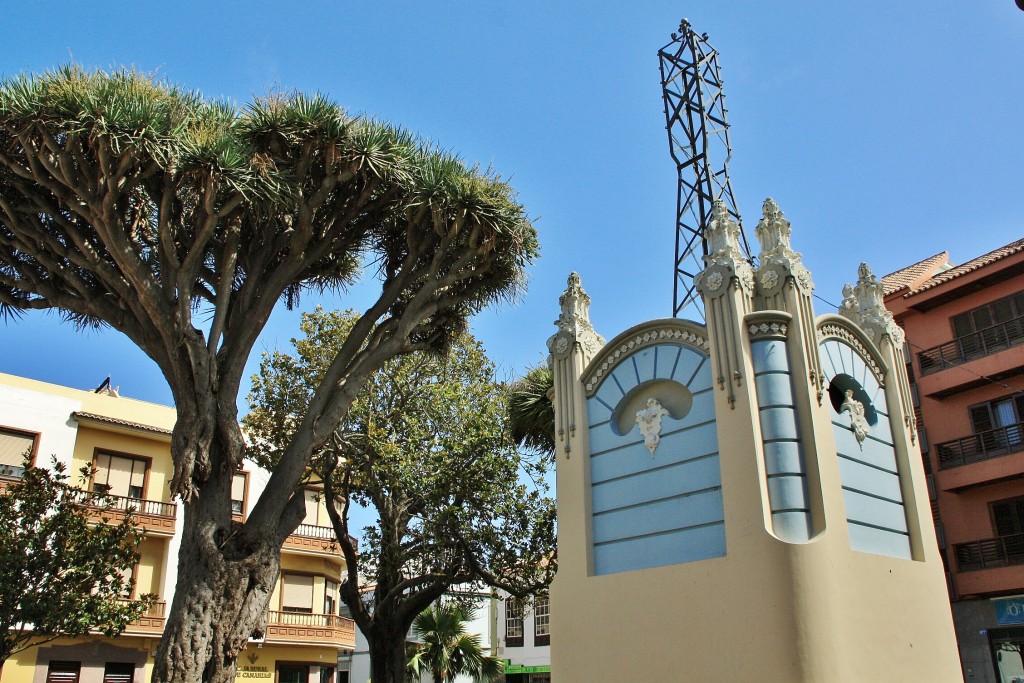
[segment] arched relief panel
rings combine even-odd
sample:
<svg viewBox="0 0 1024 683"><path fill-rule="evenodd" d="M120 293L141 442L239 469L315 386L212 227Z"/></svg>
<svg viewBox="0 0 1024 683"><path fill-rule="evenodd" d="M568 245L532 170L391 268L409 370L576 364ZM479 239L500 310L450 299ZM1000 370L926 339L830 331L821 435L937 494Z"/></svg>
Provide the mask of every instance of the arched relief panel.
<svg viewBox="0 0 1024 683"><path fill-rule="evenodd" d="M907 520L888 406L884 388L884 364L877 352L863 336L843 323L833 320L819 327L819 351L825 390L823 405L830 413L836 445L851 546L854 550L908 559L912 558Z"/></svg>
<svg viewBox="0 0 1024 683"><path fill-rule="evenodd" d="M609 344L582 376L587 396L590 455L591 523L594 572L600 575L720 557L726 554L724 522L712 378L706 338L701 327L680 321L661 321L632 329Z"/></svg>

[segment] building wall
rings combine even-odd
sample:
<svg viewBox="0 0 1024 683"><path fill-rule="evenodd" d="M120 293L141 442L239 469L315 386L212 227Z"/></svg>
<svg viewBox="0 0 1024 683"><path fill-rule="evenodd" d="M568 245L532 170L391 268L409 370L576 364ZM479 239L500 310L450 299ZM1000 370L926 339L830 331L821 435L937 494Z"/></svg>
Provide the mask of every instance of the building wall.
<svg viewBox="0 0 1024 683"><path fill-rule="evenodd" d="M0 373L0 426L38 434L36 463L48 467L51 454L67 467L73 483L87 488L90 482L80 480L78 472L82 467L91 467L97 450L141 456L149 460L143 500L171 503L169 482L173 473L169 432L176 418L174 409L137 400L63 387ZM182 525L182 505L175 504L173 521L145 535L139 547L140 559L135 570L135 595L154 593L159 601L147 622L147 635L134 635L144 626L134 625L116 640L98 636L59 640L24 652L9 660L3 670L1 683L42 683L50 660L82 661L81 683L100 683L105 661L136 661L135 682L149 680L159 637L159 625L173 597ZM287 662L309 666L309 683L320 683L320 667L338 667L338 649L354 645L339 634L337 617L333 629L291 628L266 641L251 643L239 660L238 681L276 680L278 663ZM323 609L326 577L339 581L344 564L339 552L319 543L307 544L302 552L282 551L282 568L314 575L313 620ZM247 462L249 490L246 499L250 511L270 476ZM268 609L280 610L279 585ZM75 420L73 413L86 413L100 418L84 416Z"/></svg>
<svg viewBox="0 0 1024 683"><path fill-rule="evenodd" d="M923 374L918 353L957 339L950 318L1024 291L1024 254L988 260L973 271L912 294L903 289L888 296L885 302L905 330L920 401L920 431L928 436L923 457L935 481L935 515L942 524L945 547L942 551L950 575L952 610L964 676L969 683L999 681L991 651L992 634L1016 633L1024 644L1024 626L998 623L995 599L1024 593L1024 563L960 572L955 545L994 538L996 534L990 510L991 502L1024 495L1024 450L953 467L943 467L936 445L974 435L974 429L968 407L1006 397L1024 389L1024 345L1018 345L972 360ZM1015 676L1008 655L1003 663L1004 681ZM999 378L988 382L983 376Z"/></svg>

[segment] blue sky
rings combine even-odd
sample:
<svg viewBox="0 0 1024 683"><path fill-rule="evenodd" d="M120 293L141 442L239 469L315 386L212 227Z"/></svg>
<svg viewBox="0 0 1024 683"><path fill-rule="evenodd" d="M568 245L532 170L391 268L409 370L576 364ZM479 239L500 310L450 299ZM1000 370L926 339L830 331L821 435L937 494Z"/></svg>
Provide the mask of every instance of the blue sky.
<svg viewBox="0 0 1024 683"><path fill-rule="evenodd" d="M608 339L637 322L672 315L675 170L667 150L656 53L686 15L720 52L735 153L729 170L750 241L764 197L773 196L793 224L793 241L814 276L819 296L838 303L843 282L854 279L861 260L881 275L947 248L958 263L1024 236L1024 133L1024 15L1011 0L834 3L817 1L573 2L539 1L477 2L48 2L41 0L7 7L0 33L0 76L43 71L73 59L89 68L133 65L209 96L242 102L273 89L322 91L354 112L388 119L511 179L539 230L543 251L522 301L478 316L473 328L503 372L511 376L543 360L567 274L578 270L592 299L592 322ZM0 325L0 371L91 389L110 373L124 395L166 403L171 397L156 367L117 332L79 332L42 313ZM276 311L256 350L284 347L297 331L298 311ZM305 298L300 306L366 306L366 286L347 295Z"/></svg>

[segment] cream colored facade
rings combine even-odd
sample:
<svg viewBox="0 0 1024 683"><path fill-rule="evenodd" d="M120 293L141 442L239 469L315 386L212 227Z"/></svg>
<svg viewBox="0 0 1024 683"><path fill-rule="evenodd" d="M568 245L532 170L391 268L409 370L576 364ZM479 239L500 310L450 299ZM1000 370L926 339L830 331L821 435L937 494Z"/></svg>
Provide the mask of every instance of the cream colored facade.
<svg viewBox="0 0 1024 683"><path fill-rule="evenodd" d="M811 276L789 244L789 225L770 199L757 232L762 247L756 271L740 255L737 227L719 207L706 233L710 253L697 283L705 303L707 326L675 319L640 324L605 344L589 324L589 299L573 277L563 298L558 332L550 339L556 417L559 571L551 589L552 678L569 681L878 682L962 681L941 562L937 552L923 470L917 451L900 332L882 307L877 282L864 266L856 289L848 288L841 315L814 316Z"/></svg>
<svg viewBox="0 0 1024 683"><path fill-rule="evenodd" d="M133 508L136 519L144 531L133 594L153 593L159 597L155 608L116 640L98 636L54 641L13 656L4 667L0 683L45 683L48 673L68 664L77 666L79 683L146 681L151 678L153 658L163 628L166 610L173 598L182 515L181 507L170 497L168 484L172 475L169 438L176 418L174 409L119 396L111 392L93 393L0 373L0 439L32 439L36 466L48 466L52 456L65 464L74 477L84 465L100 470L81 487L109 486L117 506ZM268 608L268 624L265 640L252 642L239 657L238 683L261 680L289 683L344 683L347 674L337 671L338 651L354 648L353 621L340 616L337 587L345 565L327 522L324 504L315 491L309 491L306 520L286 542L282 552L282 573ZM237 521L241 521L264 487L268 475L247 463L245 473L237 478L233 493ZM14 467L0 471L0 486L19 473Z"/></svg>

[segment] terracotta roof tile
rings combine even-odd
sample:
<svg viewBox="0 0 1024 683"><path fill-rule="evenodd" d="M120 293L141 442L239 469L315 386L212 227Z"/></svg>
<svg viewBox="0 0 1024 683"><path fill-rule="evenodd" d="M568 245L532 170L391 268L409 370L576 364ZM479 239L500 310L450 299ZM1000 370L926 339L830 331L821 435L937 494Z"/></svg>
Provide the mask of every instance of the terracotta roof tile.
<svg viewBox="0 0 1024 683"><path fill-rule="evenodd" d="M938 274L904 295L905 298L927 290L956 278L962 276L1007 257L1020 252L1024 252L1024 238L1016 241L992 251L951 269Z"/></svg>
<svg viewBox="0 0 1024 683"><path fill-rule="evenodd" d="M171 435L172 431L167 429L110 417L81 411L72 413L72 417L79 420L87 420L109 424L165 435Z"/></svg>
<svg viewBox="0 0 1024 683"><path fill-rule="evenodd" d="M948 261L948 252L942 251L919 262L896 271L881 278L884 290L884 295L888 296L901 290L911 287L924 276L929 275Z"/></svg>

